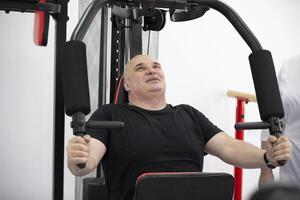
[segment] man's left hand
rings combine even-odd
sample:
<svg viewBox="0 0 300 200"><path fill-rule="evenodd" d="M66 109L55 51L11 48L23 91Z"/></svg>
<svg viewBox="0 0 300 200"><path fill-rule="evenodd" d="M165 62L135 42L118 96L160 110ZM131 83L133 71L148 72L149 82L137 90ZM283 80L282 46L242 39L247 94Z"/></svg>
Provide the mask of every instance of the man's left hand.
<svg viewBox="0 0 300 200"><path fill-rule="evenodd" d="M271 164L275 166L279 166L278 161L283 160L287 161L291 159L292 147L292 146L287 137L283 135L278 138L274 137L276 136L271 135L268 139L267 158L271 163Z"/></svg>

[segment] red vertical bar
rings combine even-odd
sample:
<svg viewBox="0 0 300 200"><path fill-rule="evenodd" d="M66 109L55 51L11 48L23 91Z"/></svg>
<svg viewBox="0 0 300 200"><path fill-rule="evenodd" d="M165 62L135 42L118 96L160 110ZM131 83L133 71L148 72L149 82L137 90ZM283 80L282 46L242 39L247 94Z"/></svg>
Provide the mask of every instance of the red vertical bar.
<svg viewBox="0 0 300 200"><path fill-rule="evenodd" d="M242 186L243 176L242 172L243 172L242 168L236 167L234 169L235 184L234 185L234 200L241 200L242 198ZM244 122L244 106L245 100L237 98L236 117L236 122ZM245 139L244 138L244 131L242 130L236 130L235 134L235 138L241 140Z"/></svg>
<svg viewBox="0 0 300 200"><path fill-rule="evenodd" d="M48 41L48 37L49 21L49 13L47 13L44 11L35 11L34 24L34 32L33 37L34 43L38 46L46 46ZM46 3L46 0L39 0L38 3L43 4L41 3Z"/></svg>

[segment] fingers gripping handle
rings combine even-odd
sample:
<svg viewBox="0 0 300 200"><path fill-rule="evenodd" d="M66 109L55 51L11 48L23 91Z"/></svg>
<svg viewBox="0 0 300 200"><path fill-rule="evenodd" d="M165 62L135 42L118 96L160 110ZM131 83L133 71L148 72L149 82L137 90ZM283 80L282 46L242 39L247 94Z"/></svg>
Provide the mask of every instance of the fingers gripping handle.
<svg viewBox="0 0 300 200"><path fill-rule="evenodd" d="M74 135L83 137L85 134L85 126L86 122L85 121L85 117L84 113L80 112L79 112L72 114L72 119L71 126L73 129L73 133ZM82 169L86 167L86 163L80 163L76 165L81 169Z"/></svg>
<svg viewBox="0 0 300 200"><path fill-rule="evenodd" d="M282 136L282 130L283 124L279 117L272 117L266 122L250 122L236 123L235 125L235 129L237 130L241 130L260 129L269 129L271 135L272 135L278 138ZM282 166L286 164L286 160L279 160L278 163L281 167Z"/></svg>
<svg viewBox="0 0 300 200"><path fill-rule="evenodd" d="M74 113L72 116L71 128L73 128L73 134L79 136L84 137L86 128L99 129L110 129L121 128L125 126L124 123L125 122L117 121L90 121L86 122L84 113L80 112L76 112L78 113ZM86 163L81 163L77 165L77 166L82 169L86 167Z"/></svg>
<svg viewBox="0 0 300 200"><path fill-rule="evenodd" d="M283 124L281 120L279 119L281 118L276 117L272 117L271 119L270 117L269 123L270 121L270 126L269 128L270 134L276 137L276 138L280 138L282 135L282 130ZM281 160L277 161L279 165L280 166L281 166L285 165L287 161L285 160Z"/></svg>
<svg viewBox="0 0 300 200"><path fill-rule="evenodd" d="M287 161L285 160L280 160L276 162L279 164L277 165L281 166L285 165ZM277 138L281 137L283 135L280 133L273 133L275 134L271 134L273 135Z"/></svg>

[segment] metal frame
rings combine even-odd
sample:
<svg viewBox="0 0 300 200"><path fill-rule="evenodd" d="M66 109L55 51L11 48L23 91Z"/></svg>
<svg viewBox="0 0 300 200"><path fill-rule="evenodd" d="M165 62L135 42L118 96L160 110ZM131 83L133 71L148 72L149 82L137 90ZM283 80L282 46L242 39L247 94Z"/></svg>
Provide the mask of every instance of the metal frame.
<svg viewBox="0 0 300 200"><path fill-rule="evenodd" d="M67 12L68 14L67 5L69 0L53 0L52 3L46 3L42 4L35 2L8 0L0 1L0 10L4 10L7 12L13 11L26 12L45 11L51 13L56 22L55 43L55 85L54 108L54 131L53 138L54 142L53 161L53 199L58 200L63 199L64 167L64 132L65 124L64 103L62 81L62 46L66 41L66 23L68 19ZM151 2L155 8L181 9L187 11L193 11L193 7L202 6L212 8L223 14L235 28L253 52L260 50L263 50L259 42L247 26L234 10L227 5L216 0L180 0L176 1L172 0L159 0ZM129 14L131 20L135 20L142 16L144 11L140 4L140 1L132 2L130 6L124 2L120 2L100 0L94 0L82 17L71 38L74 40L81 40L94 17L100 8L109 3L114 6L119 5L123 9L125 14ZM120 67L127 58L125 54L125 60L122 53L126 52L131 58L133 49L125 49L122 42L120 49L125 52L120 52L115 56L120 58L119 63ZM120 38L124 39L132 33L125 34L125 38L122 31ZM101 62L105 68L107 61L104 58ZM128 42L131 44L132 40ZM115 48L112 49L114 52Z"/></svg>
<svg viewBox="0 0 300 200"><path fill-rule="evenodd" d="M7 12L13 11L24 12L25 12L46 11L50 13L60 13L61 11L61 7L59 4L49 3L42 3L25 1L11 0L1 0L0 3L0 10L4 10Z"/></svg>
<svg viewBox="0 0 300 200"><path fill-rule="evenodd" d="M123 55L125 44L124 45L125 35L125 28L123 23L125 23L124 20L120 19L119 17L114 15L113 17L112 15L112 30L111 59L111 76L110 83L111 87L110 92L110 103L113 103L114 96L118 81L124 69L124 53Z"/></svg>
<svg viewBox="0 0 300 200"><path fill-rule="evenodd" d="M68 16L68 0L56 0L55 4L61 5L61 12L55 15L54 18L56 22L55 39L55 84L54 114L54 131L53 138L54 142L53 153L53 180L52 184L53 192L52 192L54 200L63 200L64 196L64 155L65 149L64 145L65 139L64 140L65 122L64 103L64 99L62 81L62 47L66 40L66 31Z"/></svg>
<svg viewBox="0 0 300 200"><path fill-rule="evenodd" d="M106 103L106 96L107 92L106 88L107 68L108 68L107 63L107 29L108 25L107 22L108 8L105 6L104 6L101 11L101 17L100 44L100 53L99 72L99 93L98 106L102 105Z"/></svg>
<svg viewBox="0 0 300 200"><path fill-rule="evenodd" d="M243 173L243 168L238 167L234 167L234 200L240 200L242 199ZM237 98L236 109L236 123L239 123L244 122L245 116L245 103L247 103L249 101L241 98ZM244 130L236 130L235 133L235 138L239 140L244 140Z"/></svg>

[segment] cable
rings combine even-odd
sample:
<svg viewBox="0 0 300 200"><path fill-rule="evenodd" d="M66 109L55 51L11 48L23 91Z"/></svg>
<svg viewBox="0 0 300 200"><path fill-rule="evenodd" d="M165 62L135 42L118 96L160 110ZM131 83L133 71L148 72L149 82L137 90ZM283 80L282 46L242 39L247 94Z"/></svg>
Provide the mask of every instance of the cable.
<svg viewBox="0 0 300 200"><path fill-rule="evenodd" d="M148 40L147 51L147 56L149 54L150 40L150 35L151 31L149 30L148 36Z"/></svg>

